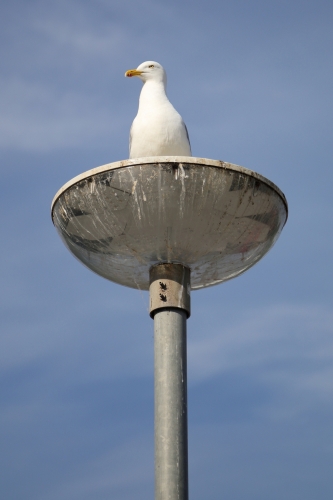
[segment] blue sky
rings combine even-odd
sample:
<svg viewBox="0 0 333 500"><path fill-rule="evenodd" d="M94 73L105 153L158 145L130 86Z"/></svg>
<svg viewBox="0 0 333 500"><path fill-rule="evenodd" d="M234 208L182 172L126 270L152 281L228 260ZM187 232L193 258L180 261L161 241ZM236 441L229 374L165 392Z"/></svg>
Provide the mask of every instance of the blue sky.
<svg viewBox="0 0 333 500"><path fill-rule="evenodd" d="M194 156L220 159L255 170L276 183L289 199L289 220L273 250L256 266L234 281L192 294L192 315L188 323L190 492L191 500L301 500L332 500L333 439L332 435L333 397L332 225L332 3L327 1L209 1L204 2L76 0L43 1L2 1L0 21L1 53L0 83L1 225L0 445L1 453L1 496L9 500L124 500L153 498L153 323L148 315L148 293L123 288L98 277L77 262L65 248L50 221L50 203L56 191L72 177L93 167L128 157L128 132L137 109L141 81L124 79L124 72L146 60L158 60L168 72L168 95L187 123Z"/></svg>

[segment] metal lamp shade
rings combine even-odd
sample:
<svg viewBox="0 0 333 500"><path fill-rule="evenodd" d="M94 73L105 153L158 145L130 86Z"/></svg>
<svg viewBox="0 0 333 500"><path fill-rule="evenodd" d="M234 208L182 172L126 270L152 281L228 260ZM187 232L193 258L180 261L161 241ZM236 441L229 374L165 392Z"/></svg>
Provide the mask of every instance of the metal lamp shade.
<svg viewBox="0 0 333 500"><path fill-rule="evenodd" d="M68 249L84 264L94 272L114 282L130 287L149 290L149 270L153 265L163 262L181 263L191 269L191 289L198 289L224 282L243 273L261 259L275 243L287 219L287 204L283 193L272 183L258 174L242 167L219 161L192 157L156 157L129 160L108 164L89 171L68 182L56 195L52 204L52 216L54 224Z"/></svg>

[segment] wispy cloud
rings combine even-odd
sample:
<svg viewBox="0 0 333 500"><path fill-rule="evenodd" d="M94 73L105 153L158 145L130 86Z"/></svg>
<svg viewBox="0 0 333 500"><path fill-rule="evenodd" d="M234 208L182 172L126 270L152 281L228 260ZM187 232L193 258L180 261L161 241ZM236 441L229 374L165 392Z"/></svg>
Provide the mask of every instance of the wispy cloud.
<svg viewBox="0 0 333 500"><path fill-rule="evenodd" d="M89 500L93 498L107 498L113 491L113 495L121 491L121 498L125 500L133 498L133 492L136 491L135 497L141 499L151 496L153 492L153 443L152 434L146 435L138 435L127 440L119 446L113 446L111 450L95 458L86 461L71 477L65 478L62 484L44 496L39 500L56 500L60 498L64 500Z"/></svg>
<svg viewBox="0 0 333 500"><path fill-rule="evenodd" d="M67 91L59 92L52 84L34 83L14 78L0 81L2 89L0 100L0 148L18 149L43 152L61 148L96 146L101 143L116 142L115 137L118 129L126 124L126 118L113 115L105 106L98 97L81 91Z"/></svg>
<svg viewBox="0 0 333 500"><path fill-rule="evenodd" d="M199 381L239 369L250 369L255 371L259 380L268 382L274 386L283 386L285 392L297 393L299 391L306 391L315 398L325 398L333 396L333 334L333 312L323 307L314 305L304 305L282 304L248 311L232 325L227 325L211 336L189 341L189 349L190 381Z"/></svg>

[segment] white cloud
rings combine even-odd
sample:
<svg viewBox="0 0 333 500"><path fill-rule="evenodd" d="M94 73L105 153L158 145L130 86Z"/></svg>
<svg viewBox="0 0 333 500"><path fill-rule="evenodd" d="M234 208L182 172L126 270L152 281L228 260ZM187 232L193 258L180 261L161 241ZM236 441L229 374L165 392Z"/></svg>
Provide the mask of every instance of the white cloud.
<svg viewBox="0 0 333 500"><path fill-rule="evenodd" d="M2 90L0 98L0 148L13 148L37 151L46 151L58 148L75 147L89 144L94 145L104 142L115 141L114 135L119 127L126 125L119 116L115 117L101 102L97 95L86 94L81 91L68 91L60 92L51 85L30 82L14 79L0 80Z"/></svg>
<svg viewBox="0 0 333 500"><path fill-rule="evenodd" d="M132 304L132 315L128 310L129 290L125 299L123 292L110 289L110 293L107 297L101 293L96 293L94 299L90 296L81 296L60 310L44 307L43 300L36 296L24 298L24 293L16 314L10 311L8 320L3 322L2 334L0 338L0 364L3 371L19 370L34 363L47 363L50 378L88 381L126 377L145 376L153 372L152 343L153 324L146 311L147 297L140 292L132 291L138 299ZM142 313L146 316L147 325L146 332L138 331L135 325ZM35 308L38 301L40 307Z"/></svg>
<svg viewBox="0 0 333 500"><path fill-rule="evenodd" d="M57 500L60 498L63 500L89 500L92 498L104 498L109 495L113 496L117 490L122 490L121 497L124 500L132 498L134 491L136 491L135 498L144 498L144 492L153 489L153 452L152 433L148 435L138 435L134 438L130 438L123 443L117 446L112 445L112 450L84 463L71 479L64 479L60 485L52 492L46 493L41 500Z"/></svg>
<svg viewBox="0 0 333 500"><path fill-rule="evenodd" d="M189 351L190 381L199 381L217 376L227 371L246 370L255 371L257 377L274 387L283 387L284 392L296 394L300 391L310 393L313 398L325 399L333 396L333 313L322 306L283 304L265 308L248 311L232 325L227 325L210 337L192 340L189 338Z"/></svg>
<svg viewBox="0 0 333 500"><path fill-rule="evenodd" d="M97 25L90 24L88 17L84 23L78 26L68 19L46 17L33 21L31 26L37 32L43 35L47 41L50 48L66 49L64 56L67 58L79 57L84 61L95 58L106 60L110 63L119 56L120 48L124 48L128 43L128 38L124 29L114 23L110 22L100 30Z"/></svg>

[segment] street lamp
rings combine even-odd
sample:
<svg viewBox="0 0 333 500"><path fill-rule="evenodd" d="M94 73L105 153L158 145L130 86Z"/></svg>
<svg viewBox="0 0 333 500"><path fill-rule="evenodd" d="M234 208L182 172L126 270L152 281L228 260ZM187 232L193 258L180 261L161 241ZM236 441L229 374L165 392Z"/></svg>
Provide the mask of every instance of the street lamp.
<svg viewBox="0 0 333 500"><path fill-rule="evenodd" d="M119 161L90 170L72 179L59 190L52 203L52 219L65 245L79 260L94 272L116 283L150 292L150 315L154 321L155 378L155 500L188 500L186 325L186 321L190 314L190 291L218 284L242 274L260 260L275 243L287 219L287 203L284 195L274 184L262 176L245 168L221 161L192 157L151 157Z"/></svg>

